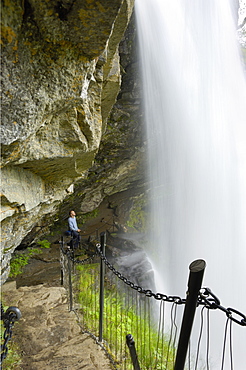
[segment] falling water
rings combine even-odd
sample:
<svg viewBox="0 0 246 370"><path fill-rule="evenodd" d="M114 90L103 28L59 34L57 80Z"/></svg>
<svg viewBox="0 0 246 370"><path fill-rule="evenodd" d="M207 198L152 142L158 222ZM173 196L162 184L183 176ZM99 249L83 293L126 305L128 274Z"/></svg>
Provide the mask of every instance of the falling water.
<svg viewBox="0 0 246 370"><path fill-rule="evenodd" d="M136 9L142 69L145 112L149 158L151 214L151 239L149 255L160 278L157 282L157 286L163 293L183 296L186 289L189 263L198 258L203 258L207 263L203 286L209 286L220 299L223 306L236 308L246 313L245 285L246 281L246 83L240 56L236 33L235 21L229 0L136 0ZM235 328L238 334L234 341L239 358L245 352L246 328ZM245 365L240 361L234 369L243 370Z"/></svg>

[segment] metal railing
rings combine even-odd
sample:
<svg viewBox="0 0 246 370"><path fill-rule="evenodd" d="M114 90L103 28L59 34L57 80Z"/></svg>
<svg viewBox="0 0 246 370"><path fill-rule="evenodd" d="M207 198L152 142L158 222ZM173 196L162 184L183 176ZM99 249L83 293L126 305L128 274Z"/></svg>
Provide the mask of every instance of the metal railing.
<svg viewBox="0 0 246 370"><path fill-rule="evenodd" d="M4 331L3 338L3 343L1 343L1 361L0 365L2 365L2 363L6 358L8 354L8 344L12 337L12 330L16 321L18 321L21 317L21 312L18 307L13 306L9 307L5 312L2 304L1 302L1 320L3 321L3 325L5 329Z"/></svg>
<svg viewBox="0 0 246 370"><path fill-rule="evenodd" d="M200 338L197 347L196 360L191 360L189 345L189 340L195 314L199 308L202 317L205 308L209 312L217 309L225 313L226 320L241 326L246 326L246 318L244 314L232 308L226 308L221 305L219 300L209 288L200 288L205 267L205 261L201 260L194 261L190 266L190 274L188 284L188 292L185 299L178 296L170 296L160 293L155 293L148 289L144 289L121 274L108 260L105 254L105 233L102 233L100 243L95 244L95 253L88 258L84 256L75 257L73 251L64 248L64 242L61 243L61 252L67 259L67 267L69 258L74 265L79 265L80 274L73 269L67 268L65 274L73 274L74 284L72 284L72 278L68 278L68 288L75 292L69 293L70 309L74 309L73 299L80 301L81 305L79 312L82 325L85 331L92 334L96 339L107 351L116 369L128 370L133 368L134 370L169 369L182 370L187 363L190 370L192 361L196 370L200 348ZM79 291L76 285L79 278L84 282L84 292ZM226 353L224 347L222 356ZM201 337L203 328L201 323ZM224 362L222 357L222 370ZM207 360L207 370L209 365Z"/></svg>

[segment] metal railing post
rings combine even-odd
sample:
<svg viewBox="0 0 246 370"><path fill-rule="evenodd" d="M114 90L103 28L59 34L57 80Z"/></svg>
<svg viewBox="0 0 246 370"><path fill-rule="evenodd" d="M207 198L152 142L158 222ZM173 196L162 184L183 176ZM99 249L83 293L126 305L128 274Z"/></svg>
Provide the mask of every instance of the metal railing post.
<svg viewBox="0 0 246 370"><path fill-rule="evenodd" d="M188 283L188 289L186 297L186 302L182 322L177 351L175 363L174 370L183 370L185 365L186 356L191 332L197 304L198 296L199 291L200 291L206 263L204 260L196 260L191 263L189 267L190 271Z"/></svg>
<svg viewBox="0 0 246 370"><path fill-rule="evenodd" d="M99 321L99 342L102 342L103 336L103 321L104 301L104 284L105 266L104 262L101 258L100 265L100 295L99 300L100 304ZM106 237L106 233L104 232L103 231L100 235L100 240L101 250L103 254L104 255L105 255Z"/></svg>
<svg viewBox="0 0 246 370"><path fill-rule="evenodd" d="M1 304L1 320L3 321L3 325L5 329L3 335L3 342L1 337L1 356L0 367L2 370L2 363L6 358L8 354L8 342L11 340L12 336L12 330L15 322L19 320L22 316L21 312L18 307L12 306L7 309L5 313L4 310L2 303Z"/></svg>
<svg viewBox="0 0 246 370"><path fill-rule="evenodd" d="M136 354L135 342L132 335L130 334L129 333L126 337L126 342L130 352L132 362L134 369L135 370L140 370L140 367L138 359L137 352Z"/></svg>
<svg viewBox="0 0 246 370"><path fill-rule="evenodd" d="M61 237L60 252L60 256L61 272L61 285L64 285L64 257L63 253L64 247L64 239L62 235Z"/></svg>
<svg viewBox="0 0 246 370"><path fill-rule="evenodd" d="M73 309L73 299L72 282L72 268L71 264L72 262L68 255L67 254L68 268L68 281L69 297L69 310L72 311Z"/></svg>

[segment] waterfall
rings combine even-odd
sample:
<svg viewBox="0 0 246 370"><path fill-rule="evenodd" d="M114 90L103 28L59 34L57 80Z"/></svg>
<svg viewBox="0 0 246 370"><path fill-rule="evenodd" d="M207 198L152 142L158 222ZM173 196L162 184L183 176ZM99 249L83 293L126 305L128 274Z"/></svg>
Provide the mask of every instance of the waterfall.
<svg viewBox="0 0 246 370"><path fill-rule="evenodd" d="M237 39L234 15L229 0L136 0L136 13L138 29L143 92L149 161L150 201L151 214L150 227L151 232L148 253L156 271L158 289L163 293L183 296L186 290L189 263L198 258L204 259L207 264L203 286L208 286L221 300L221 304L226 307L233 307L246 313L245 287L246 281L246 82ZM246 338L246 328L234 328L238 333L235 345L238 357L242 359ZM240 360L235 369L241 370L246 365Z"/></svg>

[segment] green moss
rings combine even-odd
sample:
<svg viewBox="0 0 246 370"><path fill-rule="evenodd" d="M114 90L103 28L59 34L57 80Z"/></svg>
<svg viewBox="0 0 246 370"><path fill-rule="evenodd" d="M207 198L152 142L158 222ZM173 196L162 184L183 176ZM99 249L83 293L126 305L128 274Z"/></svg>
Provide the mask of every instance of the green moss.
<svg viewBox="0 0 246 370"><path fill-rule="evenodd" d="M130 211L128 220L127 222L127 226L138 231L144 231L146 230L147 222L147 217L146 210L147 200L142 197L135 200L134 199L133 205Z"/></svg>
<svg viewBox="0 0 246 370"><path fill-rule="evenodd" d="M36 243L39 245L43 248L50 248L51 244L48 240L44 239L46 240L40 240Z"/></svg>

